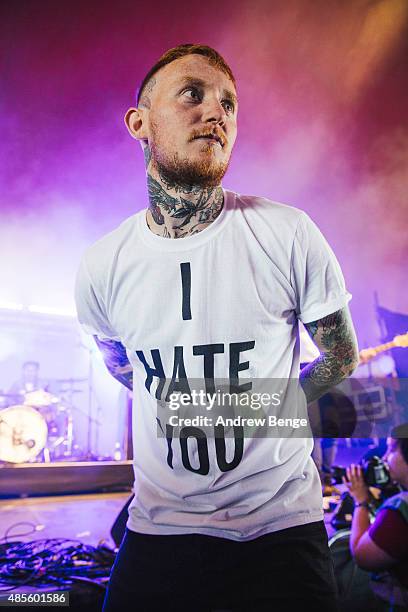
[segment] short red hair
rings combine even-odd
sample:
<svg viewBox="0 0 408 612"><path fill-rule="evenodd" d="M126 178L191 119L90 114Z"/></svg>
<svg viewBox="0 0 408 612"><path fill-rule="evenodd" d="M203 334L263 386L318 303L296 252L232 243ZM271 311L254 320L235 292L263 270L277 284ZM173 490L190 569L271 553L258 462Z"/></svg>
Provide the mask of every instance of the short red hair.
<svg viewBox="0 0 408 612"><path fill-rule="evenodd" d="M138 106L144 89L154 74L166 65L184 56L194 54L202 55L208 59L209 63L223 71L231 80L236 87L236 82L231 69L222 56L214 49L206 45L198 44L183 44L170 49L164 53L149 71L144 78L137 92L137 104Z"/></svg>

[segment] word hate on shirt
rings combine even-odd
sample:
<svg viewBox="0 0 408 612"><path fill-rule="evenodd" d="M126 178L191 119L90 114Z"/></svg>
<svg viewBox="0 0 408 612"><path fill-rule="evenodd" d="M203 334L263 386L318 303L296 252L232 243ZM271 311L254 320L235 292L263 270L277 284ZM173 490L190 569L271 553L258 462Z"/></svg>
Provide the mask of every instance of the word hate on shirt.
<svg viewBox="0 0 408 612"><path fill-rule="evenodd" d="M239 384L239 372L250 369L250 361L241 361L241 353L253 349L255 345L255 339L250 341L229 343L228 347L229 359L228 373L229 377L229 391L237 393L248 391L253 387L251 382ZM156 399L161 401L163 392L167 379L159 348L150 349L153 365L149 364L143 351L137 349L136 354L146 370L145 386L149 393L154 378L160 380L155 392ZM214 373L215 355L225 353L225 347L223 343L196 345L192 346L193 356L203 357L203 376L207 393L215 393L215 377ZM184 346L175 346L174 348L172 376L167 387L165 402L169 401L171 394L175 392L191 393L184 361Z"/></svg>

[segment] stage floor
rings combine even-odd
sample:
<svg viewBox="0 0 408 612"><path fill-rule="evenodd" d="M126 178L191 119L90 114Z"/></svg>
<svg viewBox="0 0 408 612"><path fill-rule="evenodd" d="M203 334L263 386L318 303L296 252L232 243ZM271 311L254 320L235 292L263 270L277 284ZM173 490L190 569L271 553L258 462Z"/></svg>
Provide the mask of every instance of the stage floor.
<svg viewBox="0 0 408 612"><path fill-rule="evenodd" d="M0 538L4 538L7 531L9 540L15 540L30 541L35 539L54 538L71 538L80 540L84 544L95 546L103 540L108 547L114 548L115 544L110 536L110 529L120 511L132 493L130 491L121 493L102 493L7 499L0 500Z"/></svg>

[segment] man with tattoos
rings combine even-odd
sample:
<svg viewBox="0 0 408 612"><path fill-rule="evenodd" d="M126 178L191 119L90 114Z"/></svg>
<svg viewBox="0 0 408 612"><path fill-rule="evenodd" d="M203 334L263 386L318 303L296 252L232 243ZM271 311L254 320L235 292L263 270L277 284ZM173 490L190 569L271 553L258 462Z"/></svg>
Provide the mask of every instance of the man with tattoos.
<svg viewBox="0 0 408 612"><path fill-rule="evenodd" d="M305 606L315 611L336 609L335 586L323 518L319 475L311 457L313 438L285 429L285 435L242 436L242 428L233 426L233 436L220 426L211 437L201 427L185 426L178 430L164 422L159 408L175 394L191 394L196 380L204 381L207 394L218 392L216 380L228 380L228 389L240 396L257 380L299 381L299 319L304 323L321 354L301 372L302 402L313 401L350 374L358 364L358 347L348 308L349 297L338 261L318 228L304 211L257 196L242 195L221 187L237 134L238 101L234 75L218 52L204 45L181 45L165 53L146 75L138 92L137 106L128 110L124 119L130 135L141 143L145 158L149 204L86 250L81 262L76 285L76 300L79 320L88 333L93 334L112 375L133 391L134 497L130 505L126 532L113 567L104 606L106 612L125 609L156 610L290 610Z"/></svg>

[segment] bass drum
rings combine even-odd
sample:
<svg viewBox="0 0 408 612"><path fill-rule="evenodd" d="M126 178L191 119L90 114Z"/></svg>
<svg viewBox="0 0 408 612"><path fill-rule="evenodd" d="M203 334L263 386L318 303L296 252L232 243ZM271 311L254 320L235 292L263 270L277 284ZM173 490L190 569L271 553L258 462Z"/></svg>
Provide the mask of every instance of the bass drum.
<svg viewBox="0 0 408 612"><path fill-rule="evenodd" d="M45 418L35 408L23 405L14 405L0 411L0 461L15 463L21 463L31 461L43 450L47 442L48 430Z"/></svg>
<svg viewBox="0 0 408 612"><path fill-rule="evenodd" d="M350 536L351 532L348 528L337 532L329 541L329 545L334 566L335 575L339 596L339 608L348 612L386 612L389 608L386 603L375 596L370 586L370 579L371 573L363 570L358 567L353 558L350 551Z"/></svg>

